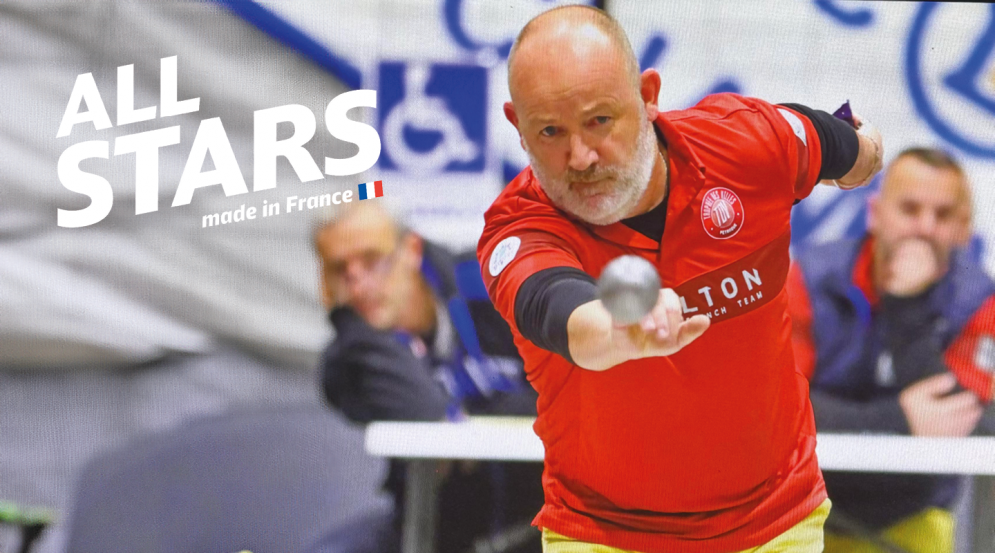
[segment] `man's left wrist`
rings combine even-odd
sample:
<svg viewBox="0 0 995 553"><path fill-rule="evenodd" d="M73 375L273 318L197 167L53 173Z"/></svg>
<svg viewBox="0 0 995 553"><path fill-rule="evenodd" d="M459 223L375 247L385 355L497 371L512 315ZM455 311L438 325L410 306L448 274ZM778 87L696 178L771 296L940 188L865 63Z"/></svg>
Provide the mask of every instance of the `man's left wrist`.
<svg viewBox="0 0 995 553"><path fill-rule="evenodd" d="M866 185L872 180L881 164L881 155L882 157L881 146L875 140L866 134L861 130L869 127L865 125L856 130L858 137L862 136L872 143L874 150L874 157L870 164L870 167L866 175L854 182L845 182L842 178L834 181L839 188L846 190L857 188Z"/></svg>

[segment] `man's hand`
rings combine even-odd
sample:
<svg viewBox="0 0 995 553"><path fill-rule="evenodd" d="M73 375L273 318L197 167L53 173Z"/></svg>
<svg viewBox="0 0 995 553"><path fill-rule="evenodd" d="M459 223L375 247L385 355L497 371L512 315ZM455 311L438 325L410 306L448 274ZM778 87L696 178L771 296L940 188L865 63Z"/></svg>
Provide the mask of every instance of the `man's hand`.
<svg viewBox="0 0 995 553"><path fill-rule="evenodd" d="M571 315L568 321L568 340L570 352L575 363L585 369L601 371L630 360L651 357L672 355L699 337L709 327L710 319L703 315L696 315L684 321L679 296L671 289L661 289L656 306L638 324L623 326L616 325L600 300L594 300L578 307Z"/></svg>
<svg viewBox="0 0 995 553"><path fill-rule="evenodd" d="M883 290L888 294L899 297L911 297L921 294L941 277L942 269L936 250L928 241L918 238L910 238L900 242L890 254L886 268L887 272L883 280Z"/></svg>
<svg viewBox="0 0 995 553"><path fill-rule="evenodd" d="M859 143L858 155L854 165L849 172L840 179L819 181L822 183L837 187L844 190L854 189L869 184L873 178L883 167L883 138L877 128L856 114L852 114Z"/></svg>
<svg viewBox="0 0 995 553"><path fill-rule="evenodd" d="M961 437L969 435L974 429L983 414L984 408L973 392L965 391L947 396L946 394L953 390L957 382L955 377L949 372L924 379L909 386L899 394L899 403L905 414L912 436L932 436Z"/></svg>
<svg viewBox="0 0 995 553"><path fill-rule="evenodd" d="M679 296L670 288L660 290L657 303L653 310L636 325L625 327L614 327L618 331L624 330L624 338L617 342L623 349L630 348L630 359L672 355L703 334L710 324L710 319L704 315L696 315L685 321L683 317Z"/></svg>

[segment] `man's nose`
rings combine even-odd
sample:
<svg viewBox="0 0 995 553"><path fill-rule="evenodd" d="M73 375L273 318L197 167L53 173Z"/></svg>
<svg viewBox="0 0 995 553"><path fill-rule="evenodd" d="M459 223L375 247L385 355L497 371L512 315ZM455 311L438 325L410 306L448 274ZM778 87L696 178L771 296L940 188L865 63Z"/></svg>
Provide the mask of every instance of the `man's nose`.
<svg viewBox="0 0 995 553"><path fill-rule="evenodd" d="M371 278L371 273L361 260L350 260L346 265L344 276L345 283L351 295L361 293L367 286Z"/></svg>
<svg viewBox="0 0 995 553"><path fill-rule="evenodd" d="M598 162L598 153L588 145L581 134L573 134L570 138L570 156L568 166L575 171L584 171L594 164Z"/></svg>
<svg viewBox="0 0 995 553"><path fill-rule="evenodd" d="M936 230L937 226L937 220L936 215L929 210L923 210L918 219L917 224L920 235L927 237L932 237Z"/></svg>
<svg viewBox="0 0 995 553"><path fill-rule="evenodd" d="M365 272L361 261L357 259L350 259L346 262L345 267L344 276L347 281L354 281L362 277Z"/></svg>

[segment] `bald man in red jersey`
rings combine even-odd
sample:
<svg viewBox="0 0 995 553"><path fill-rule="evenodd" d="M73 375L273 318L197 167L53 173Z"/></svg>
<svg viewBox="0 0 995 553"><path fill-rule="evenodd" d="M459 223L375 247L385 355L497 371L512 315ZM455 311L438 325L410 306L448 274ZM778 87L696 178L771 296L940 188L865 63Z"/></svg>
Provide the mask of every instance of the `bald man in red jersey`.
<svg viewBox="0 0 995 553"><path fill-rule="evenodd" d="M550 10L532 20L521 32L509 56L510 101L504 114L517 129L531 162L488 209L477 253L490 296L512 329L530 381L539 394L536 431L545 445L544 506L533 523L542 528L545 552L605 551L729 553L822 550L822 526L830 507L815 456L815 433L806 379L795 370L784 285L789 267L790 209L822 179L845 189L866 184L881 167L881 137L871 126L858 124L859 131L828 114L796 104L777 105L732 94L711 95L689 110L662 113L656 102L663 83L655 70L640 71L624 33L615 21L597 9L575 6ZM652 312L634 326L617 326L596 296L595 280L609 261L624 254L641 256L656 266L664 287Z"/></svg>

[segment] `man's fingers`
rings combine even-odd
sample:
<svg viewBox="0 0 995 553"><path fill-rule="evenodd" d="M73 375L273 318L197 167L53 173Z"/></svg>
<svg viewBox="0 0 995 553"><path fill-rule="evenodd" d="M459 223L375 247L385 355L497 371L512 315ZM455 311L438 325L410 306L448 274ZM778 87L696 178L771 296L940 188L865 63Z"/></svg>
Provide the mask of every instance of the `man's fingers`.
<svg viewBox="0 0 995 553"><path fill-rule="evenodd" d="M667 312L662 288L658 295L657 301L650 313L641 319L639 325L641 330L647 334L651 334L661 329L667 329Z"/></svg>
<svg viewBox="0 0 995 553"><path fill-rule="evenodd" d="M639 323L639 327L643 333L650 333L654 331L657 327L653 311L642 318Z"/></svg>
<svg viewBox="0 0 995 553"><path fill-rule="evenodd" d="M665 323L662 328L658 323L657 330L657 340L664 340L671 336L672 333L678 329L683 321L680 300L674 291L670 288L661 290L661 298L664 311Z"/></svg>
<svg viewBox="0 0 995 553"><path fill-rule="evenodd" d="M699 337L709 327L710 319L701 314L684 321L682 305L679 297L673 289L661 289L656 307L637 324L629 327L629 338L636 347L641 350L647 348L657 355L668 355L682 348Z"/></svg>
<svg viewBox="0 0 995 553"><path fill-rule="evenodd" d="M702 335L710 325L710 319L704 315L696 315L683 322L678 326L678 345L682 348L689 344Z"/></svg>
<svg viewBox="0 0 995 553"><path fill-rule="evenodd" d="M922 387L929 395L934 396L944 395L953 390L957 383L956 377L950 373L943 373L943 374L932 376L921 381L918 385Z"/></svg>
<svg viewBox="0 0 995 553"><path fill-rule="evenodd" d="M969 405L961 409L945 415L945 419L952 426L957 425L961 431L959 435L964 436L968 435L972 432L984 413L984 408L977 402L973 405Z"/></svg>
<svg viewBox="0 0 995 553"><path fill-rule="evenodd" d="M981 409L981 405L977 397L972 391L963 391L945 398L942 400L946 405L946 407L953 411L969 411L976 408L980 410Z"/></svg>

